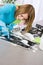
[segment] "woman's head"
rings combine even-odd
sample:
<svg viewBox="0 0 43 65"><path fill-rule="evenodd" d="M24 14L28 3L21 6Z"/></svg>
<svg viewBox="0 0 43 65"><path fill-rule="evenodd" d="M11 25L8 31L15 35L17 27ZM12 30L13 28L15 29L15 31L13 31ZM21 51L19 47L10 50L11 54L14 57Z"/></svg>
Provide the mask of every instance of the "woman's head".
<svg viewBox="0 0 43 65"><path fill-rule="evenodd" d="M26 5L22 5L18 6L18 10L16 10L15 18L16 16L16 18L21 20L25 20L25 22L27 25L28 26L24 29L27 31L29 31L31 27L33 21L35 17L35 11L33 6L29 4L24 4Z"/></svg>
<svg viewBox="0 0 43 65"><path fill-rule="evenodd" d="M23 13L25 14L21 14L17 15L16 19L23 20L29 19L28 18L28 13Z"/></svg>

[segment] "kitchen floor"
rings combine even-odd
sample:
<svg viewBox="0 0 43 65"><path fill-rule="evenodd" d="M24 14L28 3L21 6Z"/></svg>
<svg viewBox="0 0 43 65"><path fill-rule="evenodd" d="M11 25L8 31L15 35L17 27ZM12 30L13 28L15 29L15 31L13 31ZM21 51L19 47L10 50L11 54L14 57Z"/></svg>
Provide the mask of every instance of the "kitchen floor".
<svg viewBox="0 0 43 65"><path fill-rule="evenodd" d="M16 45L11 45L13 44L7 41L1 40L0 38L0 65L43 65L43 51L42 51L38 49L37 51L33 52L33 50L32 49L28 49L15 44Z"/></svg>

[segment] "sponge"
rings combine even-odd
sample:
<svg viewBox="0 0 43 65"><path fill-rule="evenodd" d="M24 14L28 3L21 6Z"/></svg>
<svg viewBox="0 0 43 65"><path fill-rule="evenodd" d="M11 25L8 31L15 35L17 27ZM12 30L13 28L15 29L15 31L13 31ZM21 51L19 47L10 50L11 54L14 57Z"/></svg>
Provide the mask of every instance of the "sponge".
<svg viewBox="0 0 43 65"><path fill-rule="evenodd" d="M33 42L37 42L35 43L40 44L40 37L35 37L33 41Z"/></svg>
<svg viewBox="0 0 43 65"><path fill-rule="evenodd" d="M13 24L18 24L22 21L20 20L17 20L13 21Z"/></svg>

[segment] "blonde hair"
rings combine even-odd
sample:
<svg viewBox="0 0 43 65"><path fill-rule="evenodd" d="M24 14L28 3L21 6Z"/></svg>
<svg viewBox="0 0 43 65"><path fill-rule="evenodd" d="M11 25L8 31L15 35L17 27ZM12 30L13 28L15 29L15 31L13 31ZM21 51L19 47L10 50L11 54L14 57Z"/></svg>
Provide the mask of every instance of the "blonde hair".
<svg viewBox="0 0 43 65"><path fill-rule="evenodd" d="M25 5L18 6L18 10L16 10L16 12L15 16L16 18L19 14L23 14L28 13L28 18L25 23L26 23L27 27L25 29L26 32L29 32L32 26L33 21L35 17L35 10L33 6L29 4L25 4Z"/></svg>

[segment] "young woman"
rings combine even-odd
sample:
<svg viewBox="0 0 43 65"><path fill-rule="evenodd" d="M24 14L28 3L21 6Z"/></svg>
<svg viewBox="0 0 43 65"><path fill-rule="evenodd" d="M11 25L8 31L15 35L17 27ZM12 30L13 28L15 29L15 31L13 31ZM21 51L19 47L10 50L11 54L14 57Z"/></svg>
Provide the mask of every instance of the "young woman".
<svg viewBox="0 0 43 65"><path fill-rule="evenodd" d="M24 21L24 23L22 24L26 25L25 30L24 28L24 32L29 32L32 26L33 21L35 17L35 10L33 6L29 4L25 4L25 5L18 6L18 11L17 9L15 15L16 19L18 19Z"/></svg>
<svg viewBox="0 0 43 65"><path fill-rule="evenodd" d="M2 6L0 6L0 23L4 23L5 24L1 25L0 26L3 26L4 30L6 27L6 25L10 25L10 22L11 24L14 20L18 19L22 21L23 21L23 25L27 25L26 26L24 30L24 32L29 32L32 26L33 21L35 17L35 11L33 6L29 4L22 5L18 6L16 6L13 4L6 4ZM21 21L20 25L22 23ZM7 30L7 29L6 28L6 30Z"/></svg>

